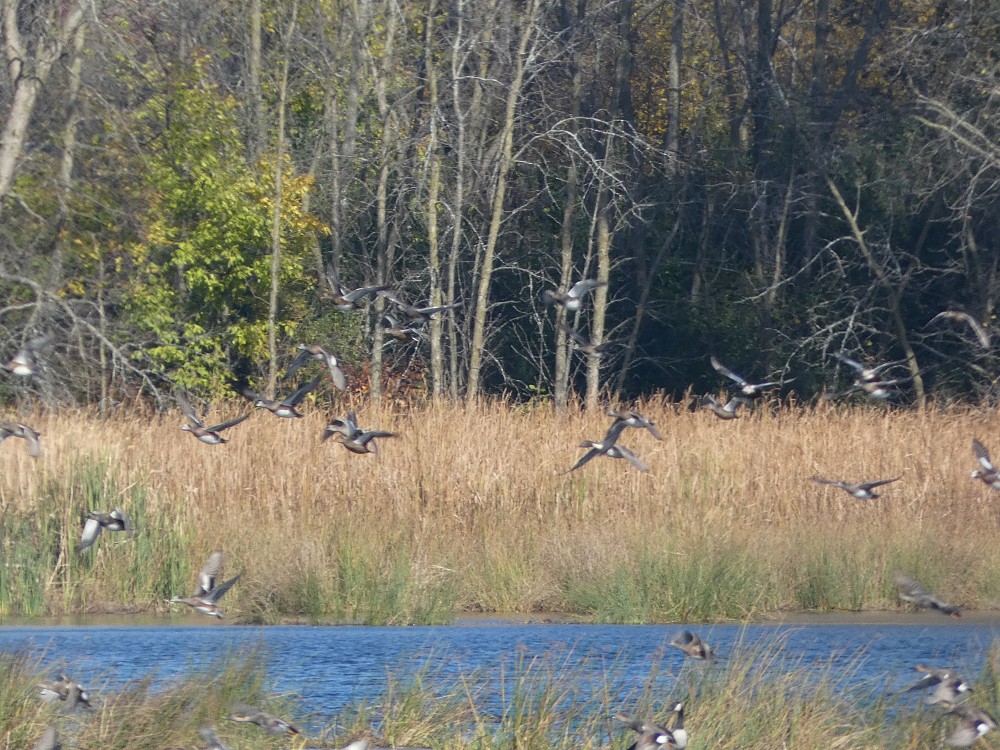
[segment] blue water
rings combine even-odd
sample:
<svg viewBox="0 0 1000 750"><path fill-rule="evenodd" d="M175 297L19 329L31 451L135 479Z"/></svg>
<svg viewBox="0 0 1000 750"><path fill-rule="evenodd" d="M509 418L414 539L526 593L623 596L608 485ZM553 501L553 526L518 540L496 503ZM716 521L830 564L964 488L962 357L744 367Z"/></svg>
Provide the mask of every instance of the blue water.
<svg viewBox="0 0 1000 750"><path fill-rule="evenodd" d="M558 624L514 624L498 621L429 627L293 626L258 627L226 625L127 627L0 627L0 650L33 652L54 676L64 669L93 692L116 687L132 679L154 673L159 684L210 666L217 657L235 649L254 649L264 661L271 688L298 696L304 714L320 717L336 714L348 702L379 697L385 688L387 672L399 676L428 665L445 678L479 672L488 681L508 677L517 658L536 658L594 679L623 700L642 687L655 661L655 677L669 694L678 673L693 666L678 650L666 646L679 626L626 626ZM960 623L941 617L926 617L913 624L871 625L721 625L692 627L721 654L714 668L724 668L728 653L763 647L781 652L786 666L844 675L842 686L883 684L888 691L905 685L917 676L912 669L918 663L951 667L974 680L992 642L1000 633L998 623Z"/></svg>

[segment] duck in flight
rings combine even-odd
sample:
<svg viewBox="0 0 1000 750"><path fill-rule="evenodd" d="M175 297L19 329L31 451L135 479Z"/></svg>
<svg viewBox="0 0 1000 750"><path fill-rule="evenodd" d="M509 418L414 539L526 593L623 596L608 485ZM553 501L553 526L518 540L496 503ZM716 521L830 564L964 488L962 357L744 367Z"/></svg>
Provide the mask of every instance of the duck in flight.
<svg viewBox="0 0 1000 750"><path fill-rule="evenodd" d="M811 480L817 483L821 484L834 486L845 491L853 497L860 500L878 499L881 495L872 491L874 488L897 481L902 478L900 476L893 478L861 483L851 483L839 480L833 480L818 476L812 476Z"/></svg>
<svg viewBox="0 0 1000 750"><path fill-rule="evenodd" d="M179 603L184 604L205 615L223 619L223 614L218 608L217 604L228 591L241 577L242 573L222 583L215 584L223 566L223 552L219 549L211 554L199 573L196 587L193 594L188 597L172 597L167 603Z"/></svg>
<svg viewBox="0 0 1000 750"><path fill-rule="evenodd" d="M300 418L304 416L296 408L308 393L315 389L321 379L317 377L311 381L304 383L294 392L289 396L279 401L269 399L247 388L242 391L243 396L253 401L256 408L264 408L281 418Z"/></svg>

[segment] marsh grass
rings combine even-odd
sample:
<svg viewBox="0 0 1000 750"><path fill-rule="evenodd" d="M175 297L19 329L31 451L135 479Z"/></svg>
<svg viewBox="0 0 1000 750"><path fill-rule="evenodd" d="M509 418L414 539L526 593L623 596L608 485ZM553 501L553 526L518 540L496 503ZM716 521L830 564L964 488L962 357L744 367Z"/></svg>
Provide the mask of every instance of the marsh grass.
<svg viewBox="0 0 1000 750"><path fill-rule="evenodd" d="M228 575L245 574L223 603L228 616L252 622L274 622L284 618L372 623L443 622L460 612L566 611L597 620L620 622L740 619L779 609L852 610L894 606L893 570L907 570L943 596L973 607L996 607L1000 590L1000 496L967 475L976 466L969 443L975 435L1000 454L1000 418L979 410L893 411L877 408L767 409L728 423L654 402L639 405L667 438L659 443L644 431L627 430L620 439L653 469L644 476L620 462L598 458L572 474L565 473L579 456L578 442L603 435L610 420L601 413L555 413L494 402L470 409L437 404L395 410L356 403L364 427L396 430L402 437L384 441L379 455L357 456L319 438L329 415L345 412L350 404L313 405L303 420L280 420L262 412L231 431L229 445L205 446L179 430L180 413L155 419L130 414L103 421L73 411L24 417L44 433L42 457L34 463L10 440L0 448L0 500L3 510L0 613L8 615L114 610L162 611L165 597L190 594L196 571L212 549L225 549ZM118 506L131 513L138 530L132 538L107 533L83 556L76 553L81 520L87 509ZM903 475L878 501L862 502L808 480L814 474L856 481ZM221 421L237 412L229 407L208 416Z"/></svg>
<svg viewBox="0 0 1000 750"><path fill-rule="evenodd" d="M576 655L571 645L536 654L521 651L502 664L467 675L449 671L447 654L430 654L414 666L387 669L383 691L374 698L341 706L309 706L309 698L275 694L262 670L263 656L255 650L232 652L165 684L153 674L116 688L88 685L93 708L69 714L37 700L37 681L47 677L36 660L21 654L0 653L0 741L6 747L29 747L49 723L57 725L66 746L142 750L198 746L197 729L211 723L230 748L342 747L363 733L391 746L427 746L442 750L519 748L525 750L624 750L634 739L634 733L608 717L620 713L648 720L666 721L676 700L685 700L685 717L693 748L764 750L786 747L798 750L927 750L938 747L955 720L935 710L885 695L881 681L868 683L858 680L866 656L860 652L852 665L835 669L833 657L824 663L807 662L785 650L780 638L770 643L748 647L740 644L715 663L686 663L678 672L671 671L658 653L651 653L641 674L613 656L597 664ZM250 703L287 718L306 733L301 739L269 736L256 728L225 719L235 702ZM1000 654L995 645L975 683L975 703L996 714L1000 689Z"/></svg>

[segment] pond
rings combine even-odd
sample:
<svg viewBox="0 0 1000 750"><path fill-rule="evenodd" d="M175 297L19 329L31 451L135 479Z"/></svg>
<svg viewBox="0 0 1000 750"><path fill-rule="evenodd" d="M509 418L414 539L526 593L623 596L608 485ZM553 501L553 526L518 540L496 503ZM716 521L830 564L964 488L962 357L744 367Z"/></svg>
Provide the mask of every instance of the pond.
<svg viewBox="0 0 1000 750"><path fill-rule="evenodd" d="M94 693L152 673L161 682L210 666L220 656L246 649L261 654L272 689L297 695L303 712L317 721L335 714L348 702L375 698L385 690L387 675L405 676L409 671L427 668L443 679L478 672L497 682L519 657L550 659L562 669L569 668L623 700L648 678L653 663L668 695L679 672L693 667L680 651L667 645L681 625L601 625L521 623L503 619L464 620L449 626L418 627L312 626L242 626L184 618L183 624L128 624L44 625L6 622L0 629L0 650L33 652L54 676L64 669ZM867 620L851 617L798 617L795 622L690 626L718 651L717 669L735 650L780 649L782 665L844 675L840 686L884 684L887 691L897 689L915 680L914 665L951 666L974 680L1000 628L1000 622L990 617L953 619L924 615L875 616Z"/></svg>

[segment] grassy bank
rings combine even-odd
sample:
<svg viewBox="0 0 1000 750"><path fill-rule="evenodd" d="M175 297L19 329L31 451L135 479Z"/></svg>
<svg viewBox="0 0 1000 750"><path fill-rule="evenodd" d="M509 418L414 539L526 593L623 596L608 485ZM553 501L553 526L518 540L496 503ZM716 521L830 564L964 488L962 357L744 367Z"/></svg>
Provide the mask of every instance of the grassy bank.
<svg viewBox="0 0 1000 750"><path fill-rule="evenodd" d="M491 404L472 411L444 405L392 411L360 407L361 425L400 432L400 437L381 441L381 455L357 456L319 439L328 414L345 412L347 405L311 409L304 419L283 421L261 412L229 432L230 445L206 446L179 430L181 414L99 420L75 412L24 416L43 433L43 454L36 462L26 457L23 442L11 439L0 445L0 501L3 507L0 615L162 609L165 596L190 593L197 570L214 547L226 550L228 575L243 570L245 576L222 603L231 616L265 623L286 616L379 623L443 622L459 612L567 611L603 621L687 621L750 617L776 609L862 609L894 606L893 570L907 570L943 596L974 607L997 607L1000 593L1000 495L967 475L976 465L969 443L976 435L1000 456L1000 417L987 412L891 412L875 409L766 412L728 422L651 403L640 405L666 437L658 443L646 431L627 430L620 439L653 469L642 475L621 462L600 457L570 475L564 473L582 453L580 440L601 438L611 420L601 414L562 414ZM105 533L90 553L76 555L82 513L117 505L127 509L139 530L131 540ZM814 474L857 481L904 475L878 500L866 503L808 480ZM236 411L213 413L219 422Z"/></svg>
<svg viewBox="0 0 1000 750"><path fill-rule="evenodd" d="M577 661L569 651L520 656L504 666L500 677L483 673L454 675L429 658L422 669L388 673L382 695L366 703L343 706L312 706L269 691L257 654L232 654L179 681L151 690L152 676L117 688L87 684L93 708L68 714L58 707L40 704L36 682L52 676L26 657L0 653L0 734L6 747L29 747L48 725L56 724L67 747L143 750L200 746L197 730L210 723L230 748L342 747L365 732L383 744L433 747L438 750L519 748L525 750L625 749L636 735L608 718L617 713L665 721L677 699L685 700L685 717L693 748L758 750L792 746L798 750L919 750L939 747L958 721L940 709L921 706L922 696L886 697L884 684L859 684L853 677L812 663L809 668L789 661L776 644L753 651L739 650L714 665L686 663L678 673L670 673L653 653L645 674L624 673L619 664L602 662L600 670ZM234 701L250 703L287 718L304 733L302 738L270 737L257 728L225 720ZM974 703L995 714L1000 690L996 648L975 681Z"/></svg>

